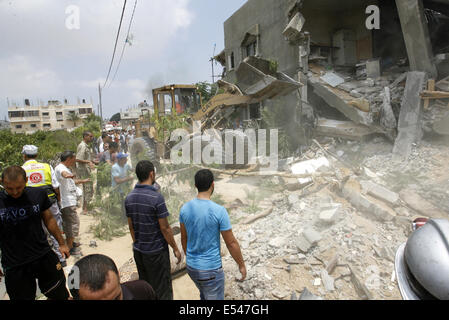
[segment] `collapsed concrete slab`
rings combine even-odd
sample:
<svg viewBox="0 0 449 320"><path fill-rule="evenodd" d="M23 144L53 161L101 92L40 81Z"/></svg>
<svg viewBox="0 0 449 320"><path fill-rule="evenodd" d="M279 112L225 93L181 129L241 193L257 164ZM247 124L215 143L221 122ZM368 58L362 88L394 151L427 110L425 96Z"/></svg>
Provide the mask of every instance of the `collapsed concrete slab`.
<svg viewBox="0 0 449 320"><path fill-rule="evenodd" d="M297 12L291 20L287 26L282 33L287 40L291 43L295 43L298 42L301 37L301 32L304 25L306 21L302 14L298 12Z"/></svg>
<svg viewBox="0 0 449 320"><path fill-rule="evenodd" d="M396 215L393 209L381 201L368 195L363 195L361 186L359 182L353 179L349 179L343 187L342 193L345 198L350 201L352 205L358 209L363 213L369 218L376 221L391 221Z"/></svg>
<svg viewBox="0 0 449 320"><path fill-rule="evenodd" d="M355 123L351 121L343 121L327 119L322 118L317 121L315 132L318 136L324 136L341 138L351 140L361 141L373 134L375 134L377 131L367 126L360 124Z"/></svg>
<svg viewBox="0 0 449 320"><path fill-rule="evenodd" d="M445 219L449 218L449 214L439 209L435 206L423 198L414 191L405 189L399 193L400 198L410 207L414 210L426 217L435 218L441 218Z"/></svg>
<svg viewBox="0 0 449 320"><path fill-rule="evenodd" d="M334 283L334 278L330 276L329 276L328 272L324 269L322 269L320 273L321 278L324 286L326 290L327 291L331 292L335 290Z"/></svg>
<svg viewBox="0 0 449 320"><path fill-rule="evenodd" d="M245 94L250 96L258 101L264 100L286 95L298 89L301 85L300 83L283 73L277 71L271 66L270 61L252 56L246 58L239 65L236 71L237 80L237 84Z"/></svg>
<svg viewBox="0 0 449 320"><path fill-rule="evenodd" d="M423 101L420 95L427 82L427 77L425 72L408 72L407 77L406 86L401 106L398 125L398 136L396 139L393 150L394 159L407 159L410 155L413 143L418 143L421 139L423 134L422 127L422 109Z"/></svg>
<svg viewBox="0 0 449 320"><path fill-rule="evenodd" d="M362 189L362 191L369 195L371 195L379 199L392 205L398 205L399 201L399 195L395 192L391 191L386 188L371 181L362 181L360 182Z"/></svg>
<svg viewBox="0 0 449 320"><path fill-rule="evenodd" d="M337 88L333 88L322 81L319 77L311 76L308 82L313 88L315 94L322 98L328 105L336 109L346 116L349 119L356 123L359 123L367 125L371 125L372 121L368 112L357 109L354 105L349 104L356 99L343 90Z"/></svg>

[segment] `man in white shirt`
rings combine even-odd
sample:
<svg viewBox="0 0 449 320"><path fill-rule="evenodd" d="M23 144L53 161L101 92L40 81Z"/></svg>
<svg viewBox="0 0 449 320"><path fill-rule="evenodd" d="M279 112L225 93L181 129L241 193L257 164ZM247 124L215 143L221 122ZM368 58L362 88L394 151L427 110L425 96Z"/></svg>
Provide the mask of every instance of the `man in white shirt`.
<svg viewBox="0 0 449 320"><path fill-rule="evenodd" d="M78 184L90 182L90 179L74 180L75 176L69 168L74 166L76 161L76 156L74 152L70 151L65 151L61 156L61 162L55 169L55 174L60 186L61 199L60 204L62 212L63 227L66 238L66 243L70 250L70 255L81 255L80 243L75 241L79 234L80 221L76 210L77 206L77 191L76 184Z"/></svg>
<svg viewBox="0 0 449 320"><path fill-rule="evenodd" d="M134 141L134 136L132 130L129 130L127 136L128 151L129 150L130 150L132 145Z"/></svg>
<svg viewBox="0 0 449 320"><path fill-rule="evenodd" d="M111 140L110 137L106 132L103 132L100 140L99 147L99 153L101 153L105 152L104 148L104 144L112 142L112 138Z"/></svg>

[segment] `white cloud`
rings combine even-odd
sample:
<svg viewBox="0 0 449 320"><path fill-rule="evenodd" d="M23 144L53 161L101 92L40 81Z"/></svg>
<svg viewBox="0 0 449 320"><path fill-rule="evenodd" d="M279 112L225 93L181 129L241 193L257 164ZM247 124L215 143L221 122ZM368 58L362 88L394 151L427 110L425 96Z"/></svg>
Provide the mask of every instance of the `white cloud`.
<svg viewBox="0 0 449 320"><path fill-rule="evenodd" d="M3 54L10 52L31 55L35 57L43 56L62 57L75 54L101 58L107 64L111 56L120 19L123 4L123 0L81 0L77 1L65 0L52 1L46 0L17 0L0 2L0 30L10 30L0 34ZM193 20L194 16L189 7L190 0L147 0L137 2L136 10L131 31L135 40L132 47L127 49L127 59L134 59L143 57L154 58L160 55L180 29L189 27ZM74 4L80 8L80 30L70 30L66 28L65 23L68 16L65 12L66 7ZM132 0L127 2L127 6L122 25L119 43L117 47L119 53L125 39L134 4Z"/></svg>
<svg viewBox="0 0 449 320"><path fill-rule="evenodd" d="M0 97L9 97L15 100L19 104L24 102L17 100L19 99L37 97L53 96L62 89L63 83L55 71L41 66L36 62L25 56L17 55L10 58L0 59L0 70L2 70L2 74L0 78Z"/></svg>

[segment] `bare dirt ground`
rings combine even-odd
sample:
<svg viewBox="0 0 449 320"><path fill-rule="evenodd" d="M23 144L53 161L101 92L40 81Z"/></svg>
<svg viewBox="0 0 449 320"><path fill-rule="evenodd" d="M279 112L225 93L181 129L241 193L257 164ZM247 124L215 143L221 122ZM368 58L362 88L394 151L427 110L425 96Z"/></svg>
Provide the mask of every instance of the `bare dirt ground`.
<svg viewBox="0 0 449 320"><path fill-rule="evenodd" d="M89 228L95 221L93 216L80 214L80 239L83 256L96 253L100 253L111 257L119 268L131 259L133 259L132 242L131 236L127 234L124 236L115 238L110 241L105 241L94 238L93 234L89 232ZM199 294L197 289L187 274L173 280L174 300L199 300ZM65 270L67 274L71 266L76 262L76 258L72 256L68 261L68 266ZM97 247L90 247L89 245L92 240L96 242Z"/></svg>

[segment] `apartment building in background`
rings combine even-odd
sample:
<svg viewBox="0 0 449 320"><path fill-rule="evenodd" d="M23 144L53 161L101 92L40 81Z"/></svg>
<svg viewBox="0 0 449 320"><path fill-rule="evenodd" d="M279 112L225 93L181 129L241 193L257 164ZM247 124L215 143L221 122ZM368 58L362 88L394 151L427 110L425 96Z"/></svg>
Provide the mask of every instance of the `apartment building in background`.
<svg viewBox="0 0 449 320"><path fill-rule="evenodd" d="M82 125L83 120L89 115L93 113L93 108L92 104L88 104L83 98L82 103L75 105L69 105L65 99L64 104L57 100L50 100L47 105L31 105L29 100L25 99L25 106L8 106L8 115L10 123L10 128L13 133L20 133L31 134L39 130L46 131L51 131L64 129L71 130Z"/></svg>

